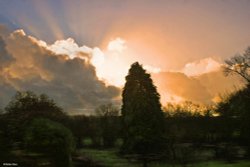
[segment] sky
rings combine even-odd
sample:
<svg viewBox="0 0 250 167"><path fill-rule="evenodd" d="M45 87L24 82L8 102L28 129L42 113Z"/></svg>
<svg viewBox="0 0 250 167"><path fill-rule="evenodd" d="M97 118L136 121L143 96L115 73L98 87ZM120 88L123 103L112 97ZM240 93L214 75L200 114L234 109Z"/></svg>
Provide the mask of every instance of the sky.
<svg viewBox="0 0 250 167"><path fill-rule="evenodd" d="M93 108L98 104L110 101L115 102L119 101L122 86L129 67L134 61L139 61L147 71L151 73L156 85L159 89L163 103L189 100L199 103L211 103L218 95L239 87L241 81L233 76L225 79L220 67L224 61L238 53L242 53L250 44L250 0L244 0L156 0L122 0L71 0L0 0L0 32L1 38L0 61L0 95L8 95L2 99L2 107L6 104L10 95L17 90L23 90L30 89L36 92L47 93L62 105L69 110L85 111L89 108ZM219 81L218 89L212 85Z"/></svg>

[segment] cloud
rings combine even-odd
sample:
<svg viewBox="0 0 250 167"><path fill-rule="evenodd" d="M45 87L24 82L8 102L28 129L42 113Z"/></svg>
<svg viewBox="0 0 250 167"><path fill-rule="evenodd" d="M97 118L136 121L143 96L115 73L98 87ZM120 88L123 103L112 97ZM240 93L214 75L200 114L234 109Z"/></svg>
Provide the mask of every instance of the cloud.
<svg viewBox="0 0 250 167"><path fill-rule="evenodd" d="M14 58L8 53L6 49L6 45L5 42L1 36L0 37L0 108L3 108L5 103L6 105L7 103L10 98L11 94L13 94L15 92L12 86L7 83L6 81L6 77L4 75L5 72L8 71L8 67L14 60Z"/></svg>
<svg viewBox="0 0 250 167"><path fill-rule="evenodd" d="M152 66L150 65L145 65L142 67L148 71L148 72L153 73L157 73L161 72L161 68Z"/></svg>
<svg viewBox="0 0 250 167"><path fill-rule="evenodd" d="M0 73L1 75L1 70L4 70L2 69L9 65L9 63L12 63L10 62L14 60L13 59L11 55L10 56L6 49L6 45L2 37L0 35L0 63L1 61L0 66Z"/></svg>
<svg viewBox="0 0 250 167"><path fill-rule="evenodd" d="M65 40L57 40L54 44L50 45L48 45L43 41L39 41L43 43L41 45L46 47L50 50L56 53L57 54L65 54L69 56L71 58L79 57L84 58L88 58L92 51L92 49L86 46L82 46L80 47L75 43L74 39L70 38L69 38Z"/></svg>
<svg viewBox="0 0 250 167"><path fill-rule="evenodd" d="M10 34L11 32L12 31L8 28L10 27L8 27L4 24L1 24L0 22L0 35L3 39L4 38Z"/></svg>
<svg viewBox="0 0 250 167"><path fill-rule="evenodd" d="M225 77L223 71L220 67L217 71L208 72L195 77L189 76L183 73L179 72L162 72L152 75L159 92L161 95L161 100L164 105L168 102L192 101L196 103L211 104L215 102L215 98L226 93L230 93L235 90L241 88L243 84L238 76L233 76Z"/></svg>
<svg viewBox="0 0 250 167"><path fill-rule="evenodd" d="M182 72L188 76L195 76L200 75L206 73L212 72L213 71L217 71L221 66L221 64L212 58L209 57L209 58L202 59L198 61L190 62L192 63L187 63L184 67L182 71L184 71Z"/></svg>
<svg viewBox="0 0 250 167"><path fill-rule="evenodd" d="M17 90L30 90L39 93L45 93L54 99L61 106L70 112L76 109L93 109L100 104L110 102L116 99L120 93L120 90L116 87L107 85L96 76L96 71L94 66L90 61L92 56L91 54L96 49L92 49L85 46L80 47L75 43L73 39L69 39L62 41L58 41L51 45L47 45L44 41L40 41L34 37L26 35L23 30L17 30L8 35L8 37L0 43L0 59L6 60L0 62L0 67L4 65L4 69L0 69L0 85L1 83L0 92L2 98L10 100L9 97ZM5 105L7 100L0 102L1 107Z"/></svg>
<svg viewBox="0 0 250 167"><path fill-rule="evenodd" d="M93 65L95 65L96 68L102 65L103 65L104 61L105 61L105 57L103 51L96 47L92 50L92 54L91 61Z"/></svg>
<svg viewBox="0 0 250 167"><path fill-rule="evenodd" d="M123 82L128 69L131 63L127 63L125 68L124 65L123 57L121 56L126 47L125 44L125 40L118 37L114 40L110 41L107 47L102 50L97 47L91 48L87 46L83 45L84 46L80 46L73 40L75 39L70 38L63 40L58 40L50 45L45 42L46 41L36 40L40 46L42 46L56 54L61 54L66 55L66 58L71 59L78 58L83 59L93 65L95 69L97 77L104 81L108 84L115 85L119 86L124 84ZM115 66L119 68L114 69ZM122 84L116 84L122 82ZM122 75L121 73L122 70Z"/></svg>
<svg viewBox="0 0 250 167"><path fill-rule="evenodd" d="M114 51L121 52L125 50L127 48L125 44L126 42L125 40L118 37L119 38L117 38L113 40L108 43L108 50L110 51Z"/></svg>
<svg viewBox="0 0 250 167"><path fill-rule="evenodd" d="M47 43L43 41L39 41L40 45L43 46L57 54L62 54L66 55L71 59L76 58L80 58L85 60L86 61L91 63L95 66L96 70L98 70L98 67L102 65L104 62L105 58L104 54L101 49L100 49L97 47L91 48L84 45L82 46L78 46L78 44L71 38L69 38L65 40L58 40L54 43L52 45L48 45ZM100 78L98 71L96 71L97 72L97 76Z"/></svg>
<svg viewBox="0 0 250 167"><path fill-rule="evenodd" d="M163 95L167 91L167 95L163 96L162 99L163 104L170 101L167 97L166 99L167 96L180 97L180 98L198 103L209 103L212 97L211 95L201 83L197 79L193 78L191 78L182 73L178 72L161 72L153 75L153 78L158 88L160 94Z"/></svg>

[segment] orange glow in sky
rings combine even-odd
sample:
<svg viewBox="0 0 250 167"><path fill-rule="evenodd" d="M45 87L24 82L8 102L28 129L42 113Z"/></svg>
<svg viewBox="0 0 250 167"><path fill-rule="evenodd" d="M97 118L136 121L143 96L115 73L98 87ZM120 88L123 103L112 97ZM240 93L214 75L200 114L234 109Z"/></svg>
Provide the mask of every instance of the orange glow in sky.
<svg viewBox="0 0 250 167"><path fill-rule="evenodd" d="M186 89L195 88L198 84L200 89L207 90L207 99L213 99L216 92L212 82L208 85L199 85L199 84L200 80L212 81L209 74L214 72L216 77L220 78L224 77L218 72L225 59L230 57L244 50L250 43L250 24L249 20L250 16L249 1L240 0L238 1L202 1L190 0L160 1L157 3L149 0L127 1L76 1L73 3L67 0L56 1L40 1L25 2L18 2L20 1L1 3L0 8L2 12L7 19L8 23L16 29L23 29L29 35L41 40L39 44L58 54L67 54L71 60L78 56L94 65L96 74L99 79L104 80L106 84L122 87L125 81L125 77L131 64L137 61L142 64L149 73L153 74L156 79L155 83L160 89L163 101L171 101L180 102L184 100L190 100L189 96L183 96L187 94ZM158 77L164 72L169 76L176 79L163 79L162 83ZM196 96L197 101L206 101L198 93L192 93ZM186 83L181 88L176 86L181 82ZM227 88L233 85L223 84ZM166 84L166 82L174 82L170 84ZM164 87L164 91L160 88Z"/></svg>

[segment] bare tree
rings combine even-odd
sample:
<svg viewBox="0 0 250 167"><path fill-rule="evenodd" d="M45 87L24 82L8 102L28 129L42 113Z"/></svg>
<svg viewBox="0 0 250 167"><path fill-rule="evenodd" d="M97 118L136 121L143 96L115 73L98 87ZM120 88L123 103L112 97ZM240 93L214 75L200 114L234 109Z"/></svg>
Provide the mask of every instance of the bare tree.
<svg viewBox="0 0 250 167"><path fill-rule="evenodd" d="M107 104L100 105L98 108L97 107L95 111L97 116L105 117L112 116L118 116L119 114L119 109L116 107L111 103Z"/></svg>
<svg viewBox="0 0 250 167"><path fill-rule="evenodd" d="M243 54L238 54L231 58L225 61L226 65L224 67L224 71L226 75L229 75L236 74L240 76L246 81L249 86L250 82L250 47L248 47Z"/></svg>

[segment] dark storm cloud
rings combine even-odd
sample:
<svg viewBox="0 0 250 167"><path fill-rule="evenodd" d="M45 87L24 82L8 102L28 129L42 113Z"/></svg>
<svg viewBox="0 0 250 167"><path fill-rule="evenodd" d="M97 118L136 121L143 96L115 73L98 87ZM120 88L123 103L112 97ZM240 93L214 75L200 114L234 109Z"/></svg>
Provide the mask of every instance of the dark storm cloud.
<svg viewBox="0 0 250 167"><path fill-rule="evenodd" d="M106 86L105 83L99 80L96 75L95 67L86 60L78 58L71 59L66 55L59 55L49 50L44 46L35 38L27 35L21 30L17 30L9 35L5 41L0 42L1 59L6 60L0 62L0 66L5 66L5 70L1 70L0 94L7 99L16 90L30 90L39 93L45 93L54 98L56 102L67 110L72 111L77 108L94 108L100 104L110 102L119 95L119 89L112 86ZM11 58L7 58L8 54L13 56ZM1 103L6 103L6 99L5 101ZM13 59L14 61L9 61Z"/></svg>

